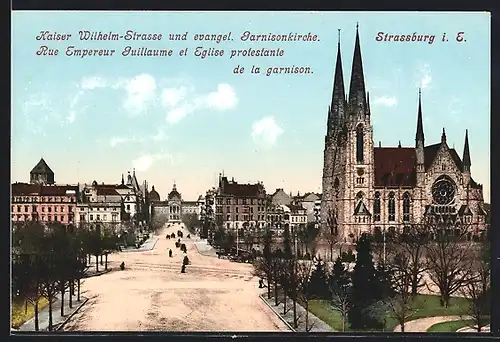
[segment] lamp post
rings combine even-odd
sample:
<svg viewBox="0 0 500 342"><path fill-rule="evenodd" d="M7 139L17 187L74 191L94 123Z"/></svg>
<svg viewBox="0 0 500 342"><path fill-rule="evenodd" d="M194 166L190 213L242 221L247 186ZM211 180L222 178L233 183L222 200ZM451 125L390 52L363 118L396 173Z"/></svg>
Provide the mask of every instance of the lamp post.
<svg viewBox="0 0 500 342"><path fill-rule="evenodd" d="M383 264L385 268L386 260L386 228L384 225L383 232Z"/></svg>
<svg viewBox="0 0 500 342"><path fill-rule="evenodd" d="M236 256L238 256L239 252L239 229L237 226L236 231Z"/></svg>

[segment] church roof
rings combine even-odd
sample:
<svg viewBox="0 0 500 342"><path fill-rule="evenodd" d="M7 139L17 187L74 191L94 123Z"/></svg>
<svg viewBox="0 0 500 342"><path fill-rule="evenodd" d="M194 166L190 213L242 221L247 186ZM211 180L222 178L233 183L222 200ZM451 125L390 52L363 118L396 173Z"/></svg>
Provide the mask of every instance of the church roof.
<svg viewBox="0 0 500 342"><path fill-rule="evenodd" d="M172 191L168 194L168 198L169 200L175 198L179 198L179 199L181 198L181 194L177 191L176 186L176 184L174 183Z"/></svg>
<svg viewBox="0 0 500 342"><path fill-rule="evenodd" d="M30 174L54 174L54 173L50 168L43 158L40 159L40 160L31 171Z"/></svg>
<svg viewBox="0 0 500 342"><path fill-rule="evenodd" d="M415 185L416 179L416 152L414 147L376 147L374 150L375 172L375 186L394 187L411 187ZM426 171L430 168L435 158L442 143L438 143L424 147L424 164ZM462 161L455 149L449 147L449 152L452 159L459 170L463 172L464 166ZM471 187L472 185L473 180L471 178Z"/></svg>

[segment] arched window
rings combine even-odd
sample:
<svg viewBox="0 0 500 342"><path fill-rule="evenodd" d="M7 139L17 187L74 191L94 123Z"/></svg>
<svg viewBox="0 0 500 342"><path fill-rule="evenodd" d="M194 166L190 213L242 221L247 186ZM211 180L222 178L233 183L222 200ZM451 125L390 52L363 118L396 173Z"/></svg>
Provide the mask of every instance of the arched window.
<svg viewBox="0 0 500 342"><path fill-rule="evenodd" d="M391 221L395 221L395 196L394 192L390 192L389 194L388 207L388 220Z"/></svg>
<svg viewBox="0 0 500 342"><path fill-rule="evenodd" d="M380 221L381 205L380 198L380 194L379 192L375 192L374 205L373 204L374 220L375 222Z"/></svg>
<svg viewBox="0 0 500 342"><path fill-rule="evenodd" d="M408 192L405 192L403 196L403 221L405 222L409 222L410 220L410 196Z"/></svg>
<svg viewBox="0 0 500 342"><path fill-rule="evenodd" d="M363 148L364 146L364 138L363 127L361 124L357 126L356 131L356 155L357 163L362 164L364 160Z"/></svg>

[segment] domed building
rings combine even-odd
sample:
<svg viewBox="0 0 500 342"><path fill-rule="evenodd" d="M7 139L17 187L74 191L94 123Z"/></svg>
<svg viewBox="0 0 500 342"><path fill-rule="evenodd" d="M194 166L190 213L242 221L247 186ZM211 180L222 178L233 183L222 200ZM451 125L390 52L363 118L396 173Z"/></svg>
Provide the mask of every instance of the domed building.
<svg viewBox="0 0 500 342"><path fill-rule="evenodd" d="M160 200L160 196L158 192L156 191L154 186L152 186L152 190L149 193L149 198L150 202L159 202Z"/></svg>
<svg viewBox="0 0 500 342"><path fill-rule="evenodd" d="M168 209L169 213L168 222L172 222L173 223L177 222L181 223L182 211L182 198L181 194L177 191L175 182L173 185L172 191L168 194L167 200L168 204Z"/></svg>

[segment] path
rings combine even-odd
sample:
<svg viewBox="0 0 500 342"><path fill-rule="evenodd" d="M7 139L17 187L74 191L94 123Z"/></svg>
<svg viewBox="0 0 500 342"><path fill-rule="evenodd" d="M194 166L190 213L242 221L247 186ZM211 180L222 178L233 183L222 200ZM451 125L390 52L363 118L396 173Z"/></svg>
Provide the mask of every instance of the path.
<svg viewBox="0 0 500 342"><path fill-rule="evenodd" d="M427 332L428 329L435 324L439 323L460 320L467 319L459 316L436 316L434 317L429 317L412 320L405 323L405 332ZM394 332L401 332L401 327L399 324L394 330Z"/></svg>
<svg viewBox="0 0 500 342"><path fill-rule="evenodd" d="M194 246L194 239L182 239L186 245L191 263L184 274L180 273L183 254L175 245L176 239L166 239L165 234L176 233L180 228L187 236L187 232L181 225L175 225L158 232L159 239L154 249L146 252L128 253L118 253L109 256L109 262L114 271L102 276L86 279L81 293L89 299L88 303L67 323L63 330L70 331L288 331L286 327L265 304L259 297L258 279L252 276L252 266L200 255ZM119 263L125 262L125 271L119 271ZM174 253L172 259L167 255L170 248Z"/></svg>

